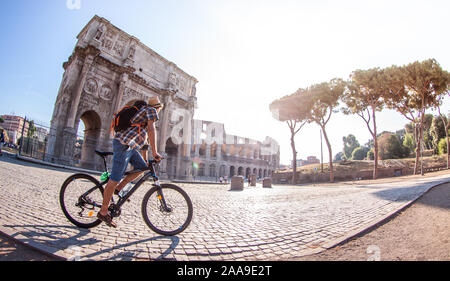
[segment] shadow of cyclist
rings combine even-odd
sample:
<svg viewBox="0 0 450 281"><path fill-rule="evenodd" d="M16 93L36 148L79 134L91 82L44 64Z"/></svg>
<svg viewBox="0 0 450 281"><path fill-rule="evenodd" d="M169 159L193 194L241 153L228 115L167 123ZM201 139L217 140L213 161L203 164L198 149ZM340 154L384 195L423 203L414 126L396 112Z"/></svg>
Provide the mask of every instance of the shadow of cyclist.
<svg viewBox="0 0 450 281"><path fill-rule="evenodd" d="M92 232L88 229L81 229L75 226L55 225L4 225L5 228L11 228L28 229L25 231L21 231L11 235L11 237L31 246L44 246L39 248L50 254L54 255L58 252L67 250L73 247L84 248L89 249L89 246L104 242L94 237L84 237ZM78 260L94 260L105 254L113 253L119 250L124 250L114 255L106 257L104 256L100 259L117 260L131 260L140 258L144 260L170 260L167 256L179 245L179 238L176 236L157 236L149 238L133 241L126 243L117 245L94 252L87 254L83 255L81 250ZM147 242L167 239L170 244L166 249L155 258L149 256L155 253L147 252L148 256L143 252L138 250L134 251L129 249L136 245L143 244ZM74 230L78 231L74 236L66 237Z"/></svg>

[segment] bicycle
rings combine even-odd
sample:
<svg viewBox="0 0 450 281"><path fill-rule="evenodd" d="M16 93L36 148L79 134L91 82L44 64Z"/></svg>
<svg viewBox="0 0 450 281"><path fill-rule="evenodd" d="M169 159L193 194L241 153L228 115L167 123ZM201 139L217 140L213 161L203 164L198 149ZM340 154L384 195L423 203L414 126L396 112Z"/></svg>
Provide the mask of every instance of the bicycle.
<svg viewBox="0 0 450 281"><path fill-rule="evenodd" d="M113 197L108 209L112 217L119 217L121 213L121 207L147 179L152 178L153 181L152 188L146 192L142 201L141 212L144 220L148 227L159 234L167 236L172 236L180 233L188 227L191 221L193 213L193 206L190 198L184 190L174 184L160 183L154 168L155 160L148 161L148 169L142 170L133 170L125 173L125 175L137 172L147 171L122 198L120 195L116 204ZM98 219L96 215L100 208L103 200L104 185L109 181L109 174L105 174L106 178L100 182L89 174L79 173L71 176L64 181L60 191L60 203L63 213L70 222L81 228L91 228L99 225L102 221ZM111 152L103 152L95 150L96 154L103 158L105 169L107 173L106 157L114 154Z"/></svg>

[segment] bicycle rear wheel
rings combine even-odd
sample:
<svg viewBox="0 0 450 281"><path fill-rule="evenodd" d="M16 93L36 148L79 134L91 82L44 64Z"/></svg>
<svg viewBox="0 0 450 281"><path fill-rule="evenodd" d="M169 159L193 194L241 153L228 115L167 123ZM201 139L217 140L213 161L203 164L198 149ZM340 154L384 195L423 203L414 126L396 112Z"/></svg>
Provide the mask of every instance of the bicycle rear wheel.
<svg viewBox="0 0 450 281"><path fill-rule="evenodd" d="M154 187L145 194L142 204L142 214L145 222L155 232L162 235L170 236L178 234L185 230L189 225L191 221L193 213L193 208L191 200L185 191L173 184L161 184L161 187ZM163 203L163 199L165 202L167 207L166 209Z"/></svg>
<svg viewBox="0 0 450 281"><path fill-rule="evenodd" d="M60 191L60 204L64 214L70 222L81 228L91 228L100 224L101 222L97 217L97 212L100 210L103 199L103 188L97 180L91 176L86 174L74 174L67 179L63 184Z"/></svg>

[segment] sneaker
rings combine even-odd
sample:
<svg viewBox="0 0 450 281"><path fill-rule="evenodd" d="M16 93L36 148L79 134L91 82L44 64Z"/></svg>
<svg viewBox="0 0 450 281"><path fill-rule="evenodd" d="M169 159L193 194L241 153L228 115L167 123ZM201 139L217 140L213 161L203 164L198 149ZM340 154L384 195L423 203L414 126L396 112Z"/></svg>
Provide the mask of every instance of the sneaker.
<svg viewBox="0 0 450 281"><path fill-rule="evenodd" d="M108 214L104 216L99 213L101 212L98 212L97 217L97 218L106 223L109 227L113 227L116 228L117 226L112 220L112 218L110 214L108 212Z"/></svg>

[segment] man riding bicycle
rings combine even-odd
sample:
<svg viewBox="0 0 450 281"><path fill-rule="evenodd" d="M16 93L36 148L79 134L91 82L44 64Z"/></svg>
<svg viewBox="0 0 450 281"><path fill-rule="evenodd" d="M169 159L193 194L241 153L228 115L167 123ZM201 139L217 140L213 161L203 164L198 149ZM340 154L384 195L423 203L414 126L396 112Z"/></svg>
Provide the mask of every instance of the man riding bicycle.
<svg viewBox="0 0 450 281"><path fill-rule="evenodd" d="M161 157L157 151L157 136L154 122L159 121L158 113L164 106L160 101L158 97L152 97L138 112L132 117L131 124L141 124L139 125L133 125L126 129L117 133L113 141L113 163L110 178L104 190L102 206L96 217L111 227L117 227L108 211L108 208L114 192L117 193L127 184L141 175L142 171L128 175L123 179L128 164L132 164L135 169L147 169L147 152L144 147L143 153L144 157L138 152L148 143L152 150L153 157L156 161L160 161Z"/></svg>

